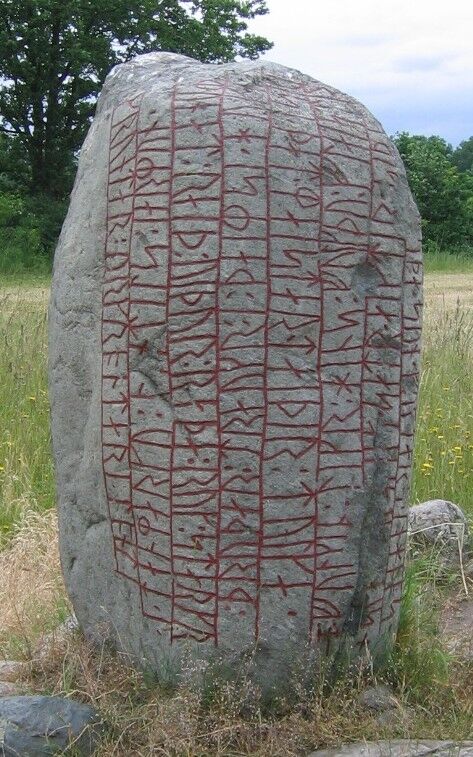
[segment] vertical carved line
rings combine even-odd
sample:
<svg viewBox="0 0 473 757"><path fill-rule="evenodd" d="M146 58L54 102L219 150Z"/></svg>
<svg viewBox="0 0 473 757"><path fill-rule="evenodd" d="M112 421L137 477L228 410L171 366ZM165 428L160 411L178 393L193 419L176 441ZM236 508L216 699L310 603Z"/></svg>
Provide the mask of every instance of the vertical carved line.
<svg viewBox="0 0 473 757"><path fill-rule="evenodd" d="M168 401L172 406L173 398L172 373L170 350L170 296L172 279L173 247L172 211L176 131L176 109L177 83L172 90L170 112L170 158L168 200L168 245L167 268L166 305L165 317L166 327L166 342L165 351L167 363L166 367L168 378ZM171 601L170 616L170 641L172 646L174 639L175 589L174 543L173 520L173 481L176 432L177 421L172 419L169 470L169 537L170 555Z"/></svg>
<svg viewBox="0 0 473 757"><path fill-rule="evenodd" d="M218 647L219 596L221 523L222 517L222 444L221 411L220 403L221 397L221 374L220 313L220 298L219 293L221 282L221 265L223 250L223 238L225 219L225 183L226 179L225 158L224 100L228 84L228 75L225 75L222 89L220 94L217 118L218 123L221 167L220 202L218 225L218 242L217 271L215 289L215 310L216 346L215 365L216 387L216 422L217 444L217 508L215 550L215 588L214 611L214 645Z"/></svg>
<svg viewBox="0 0 473 757"><path fill-rule="evenodd" d="M127 457L130 480L130 504L135 544L135 554L137 575L139 584L141 609L143 616L145 612L143 598L143 587L140 574L140 561L137 526L134 508L133 479L131 453L132 455L132 432L131 399L130 356L131 305L131 289L132 285L131 270L131 261L135 212L138 155L139 151L139 126L141 107L141 99L137 108L134 142L134 155L132 184L131 188L132 198L131 218L126 268L127 286L127 295L126 318L127 322L126 353L127 397L127 418L128 426Z"/></svg>
<svg viewBox="0 0 473 757"><path fill-rule="evenodd" d="M324 190L323 175L324 145L324 136L316 109L313 103L309 102L310 107L317 130L320 148L319 171L319 231L317 241L317 253L319 258L317 268L320 298L319 303L319 330L316 359L317 361L316 368L319 390L319 411L318 434L315 447L316 452L315 469L315 475L316 489L314 493L313 536L313 570L310 606L309 635L309 641L314 641L314 606L317 587L317 568L318 512L318 492L320 472L321 439L322 435L324 407L323 398L323 384L321 372L321 366L324 332L324 295L323 272L321 266L322 233L324 222L324 199L323 194Z"/></svg>
<svg viewBox="0 0 473 757"><path fill-rule="evenodd" d="M102 282L101 336L102 358L101 397L101 464L109 518L109 525L112 537L113 552L115 563L115 569L118 573L119 568L112 523L112 513L108 483L108 477L105 465L105 443L104 432L105 416L104 391L106 360L104 353L105 339L105 317L106 297L107 259L107 254L109 234L110 212L109 201L111 178L112 145L114 121L116 109L113 109L111 114L108 147L107 178L107 185L106 189L107 193L106 216L106 228ZM107 361L110 365L110 356Z"/></svg>
<svg viewBox="0 0 473 757"><path fill-rule="evenodd" d="M387 584L389 580L393 542L393 533L396 517L398 491L399 487L398 480L401 460L402 424L402 414L403 384L404 379L403 366L405 350L404 340L403 342L405 317L404 306L407 251L405 251L403 260L400 290L400 337L401 341L399 381L398 436L398 447L393 488L392 520L390 524L388 554L383 588L378 630L381 635L382 629L385 618L385 606L387 594Z"/></svg>
<svg viewBox="0 0 473 757"><path fill-rule="evenodd" d="M258 522L258 534L256 564L255 620L255 641L259 639L260 623L260 598L262 583L261 577L262 573L262 551L264 539L264 516L265 502L264 479L264 465L268 420L268 379L269 335L269 320L271 305L271 211L270 164L270 154L273 122L272 99L271 87L268 83L266 90L268 99L268 122L265 149L264 166L266 201L266 258L265 262L266 284L266 294L264 328L263 383L262 389L263 399L263 413L261 437L261 446L259 462Z"/></svg>

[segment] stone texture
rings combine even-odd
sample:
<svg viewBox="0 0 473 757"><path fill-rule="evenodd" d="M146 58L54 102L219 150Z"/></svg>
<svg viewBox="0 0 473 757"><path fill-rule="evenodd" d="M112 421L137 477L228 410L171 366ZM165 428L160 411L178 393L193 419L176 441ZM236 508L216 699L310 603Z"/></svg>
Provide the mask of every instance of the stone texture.
<svg viewBox="0 0 473 757"><path fill-rule="evenodd" d="M468 550L469 532L467 519L460 507L454 503L441 499L435 499L409 507L408 524L411 543L415 545L434 545L438 547L444 557L450 560L459 560L459 540L463 540L463 550Z"/></svg>
<svg viewBox="0 0 473 757"><path fill-rule="evenodd" d="M308 757L425 757L430 754L439 757L473 757L473 742L458 743L453 741L411 740L391 740L393 741L361 742L342 746L332 749L315 751Z"/></svg>
<svg viewBox="0 0 473 757"><path fill-rule="evenodd" d="M48 757L46 755L63 754L65 749L73 745L73 754L82 757L93 753L101 732L100 719L96 712L90 706L59 697L37 696L20 696L0 699L0 757Z"/></svg>
<svg viewBox="0 0 473 757"><path fill-rule="evenodd" d="M406 709L399 703L390 687L384 684L380 684L370 686L363 690L358 697L358 705L370 714L376 721L380 728L393 728L406 727L410 719L411 715L410 711Z"/></svg>
<svg viewBox="0 0 473 757"><path fill-rule="evenodd" d="M358 703L364 708L378 712L397 708L398 704L390 687L383 684L374 686L370 686L361 692L358 698Z"/></svg>
<svg viewBox="0 0 473 757"><path fill-rule="evenodd" d="M264 683L287 675L287 664L308 649L325 654L346 648L373 652L390 642L397 625L407 527L406 500L410 472L417 388L422 278L419 221L399 156L377 121L355 100L302 74L268 62L206 66L181 56L162 53L143 56L111 71L81 155L77 179L56 255L50 314L50 381L63 569L78 621L89 637L109 635L137 661L162 673L178 666L183 655L206 659L215 655L234 665L257 645L256 666Z"/></svg>

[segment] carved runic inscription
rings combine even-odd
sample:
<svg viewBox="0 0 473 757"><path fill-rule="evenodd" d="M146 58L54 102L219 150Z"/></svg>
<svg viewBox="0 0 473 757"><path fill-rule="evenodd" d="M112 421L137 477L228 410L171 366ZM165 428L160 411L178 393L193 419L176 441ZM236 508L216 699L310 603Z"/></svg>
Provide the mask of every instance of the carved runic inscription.
<svg viewBox="0 0 473 757"><path fill-rule="evenodd" d="M133 97L114 108L110 132L107 218L102 317L102 440L103 472L113 539L116 572L139 594L143 615L172 643L184 638L219 645L223 629L243 627L257 640L269 637L275 617L302 630L308 640L324 643L354 625L359 645L391 630L400 600L406 531L405 499L409 479L418 368L421 267L419 243L399 234L395 207L385 198L399 183L399 162L377 123L355 116L349 100L316 82L262 79L258 98L249 100L223 69L220 77L176 80L167 108L154 111L152 94ZM366 586L366 562L373 559L372 580ZM371 557L370 549L382 542L381 557ZM374 523L363 533L371 508Z"/></svg>

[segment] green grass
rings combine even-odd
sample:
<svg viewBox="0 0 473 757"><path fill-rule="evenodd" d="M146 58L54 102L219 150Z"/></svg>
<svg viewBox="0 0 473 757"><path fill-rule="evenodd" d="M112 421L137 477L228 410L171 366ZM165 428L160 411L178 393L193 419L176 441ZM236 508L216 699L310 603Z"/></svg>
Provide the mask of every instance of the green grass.
<svg viewBox="0 0 473 757"><path fill-rule="evenodd" d="M412 488L412 501L417 502L440 497L456 502L473 518L473 309L465 310L458 306L455 310L438 313L426 323L424 331L424 345L417 425Z"/></svg>
<svg viewBox="0 0 473 757"><path fill-rule="evenodd" d="M428 250L424 252L424 263L426 273L452 273L473 272L473 249L448 252L436 250Z"/></svg>
<svg viewBox="0 0 473 757"><path fill-rule="evenodd" d="M45 290L39 287L33 289L13 287L8 282L0 290L0 422L1 426L0 447L0 543L18 520L25 506L41 511L52 506L54 501L49 421L49 408L47 395L46 350L47 319Z"/></svg>
<svg viewBox="0 0 473 757"><path fill-rule="evenodd" d="M26 274L0 278L0 417L1 425L0 450L0 538L9 532L21 513L25 500L33 509L42 510L53 505L54 498L53 474L51 459L46 370L47 321L46 310L46 291L50 281L46 276L36 280ZM458 308L429 319L424 331L424 345L412 491L412 501L417 502L436 497L443 497L458 502L473 518L473 312Z"/></svg>
<svg viewBox="0 0 473 757"><path fill-rule="evenodd" d="M15 287L20 288L32 288L36 289L41 288L45 289L50 287L52 275L49 269L45 269L40 271L22 270L24 271L13 270L6 272L0 271L0 296L5 288Z"/></svg>

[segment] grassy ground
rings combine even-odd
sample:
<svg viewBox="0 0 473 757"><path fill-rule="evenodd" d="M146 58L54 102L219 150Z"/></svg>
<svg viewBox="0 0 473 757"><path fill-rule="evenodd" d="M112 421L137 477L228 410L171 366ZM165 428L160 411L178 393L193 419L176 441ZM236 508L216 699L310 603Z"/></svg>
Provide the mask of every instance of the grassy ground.
<svg viewBox="0 0 473 757"><path fill-rule="evenodd" d="M437 497L442 497L458 503L473 517L473 272L461 274L451 273L427 273L425 285L424 343L412 490L412 501L417 502Z"/></svg>
<svg viewBox="0 0 473 757"><path fill-rule="evenodd" d="M155 681L131 670L124 660L103 649L99 654L79 638L39 656L36 643L69 612L61 580L56 538L46 390L46 324L47 280L22 282L10 279L0 282L0 541L4 550L0 552L0 655L36 660L23 684L26 691L72 694L101 708L113 730L100 755L273 755L301 755L318 746L371 737L473 738L473 666L448 656L437 633L436 610L446 590L431 560L420 560L409 567L403 606L402 621L396 651L381 675L394 686L399 705L397 715L384 725L357 705L358 690L373 677L368 670L331 688L321 682L294 705L279 703L277 714L263 712L250 684L220 687L206 703L190 685L177 692L162 692ZM473 266L460 272L444 271L437 259L427 275L423 366L411 501L443 496L460 504L473 520ZM449 576L449 591L462 591L459 577Z"/></svg>
<svg viewBox="0 0 473 757"><path fill-rule="evenodd" d="M432 251L424 255L425 269L427 273L442 272L446 273L459 272L473 272L473 252L471 249L461 252L451 253L436 251Z"/></svg>
<svg viewBox="0 0 473 757"><path fill-rule="evenodd" d="M48 291L46 287L18 286L7 285L0 288L0 504L0 545L26 509L42 511L52 506L54 498L49 429L49 411L46 381L46 341L47 319L46 310Z"/></svg>
<svg viewBox="0 0 473 757"><path fill-rule="evenodd" d="M439 495L457 501L473 515L473 270L461 273L443 272L427 273L425 285L425 318L423 367L419 408L412 495L414 503ZM46 377L46 348L48 281L42 280L34 286L31 281L0 280L0 420L1 424L0 451L0 541L7 536L25 508L41 511L51 508L54 498L53 477L50 450Z"/></svg>

